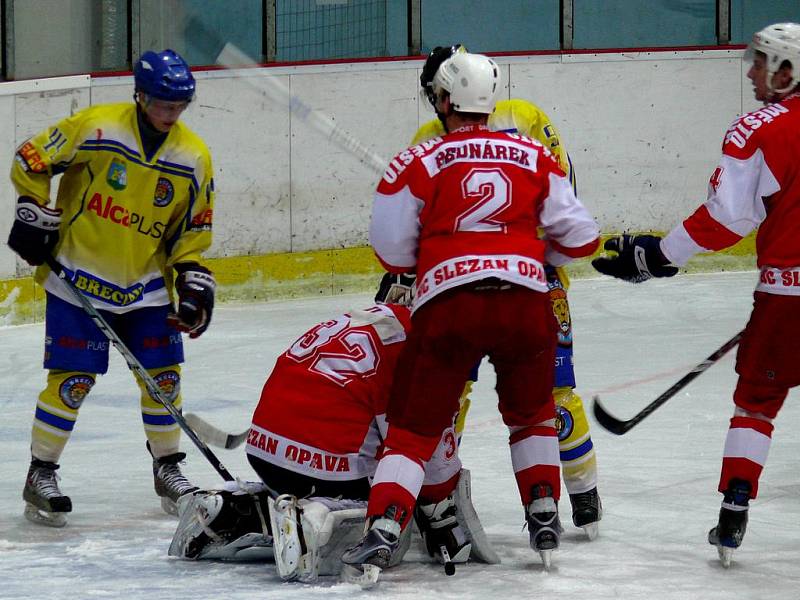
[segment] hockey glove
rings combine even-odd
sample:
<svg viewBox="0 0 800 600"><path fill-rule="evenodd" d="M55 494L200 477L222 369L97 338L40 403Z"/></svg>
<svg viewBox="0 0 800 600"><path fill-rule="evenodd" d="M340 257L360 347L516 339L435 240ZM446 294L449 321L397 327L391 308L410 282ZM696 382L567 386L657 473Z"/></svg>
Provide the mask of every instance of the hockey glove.
<svg viewBox="0 0 800 600"><path fill-rule="evenodd" d="M50 255L59 238L58 232L61 220L61 209L53 210L41 205L32 198L27 196L20 196L17 202L15 219L8 238L8 246L30 265L37 266L45 262L45 258Z"/></svg>
<svg viewBox="0 0 800 600"><path fill-rule="evenodd" d="M395 274L391 273L386 273L381 280L378 291L375 297L375 302L380 303L392 303L410 306L414 298L415 292L415 288L416 274L412 273Z"/></svg>
<svg viewBox="0 0 800 600"><path fill-rule="evenodd" d="M592 260L593 267L602 274L609 275L633 283L639 283L654 277L672 277L678 272L678 268L671 265L660 249L661 237L650 235L630 235L624 234L606 241L603 246L604 250L617 254Z"/></svg>
<svg viewBox="0 0 800 600"><path fill-rule="evenodd" d="M190 338L196 338L206 331L210 323L214 304L214 298L216 283L210 271L196 263L181 263L174 266L175 270L179 272L175 285L178 296L178 306L177 313L169 315L169 322L178 330L189 334Z"/></svg>

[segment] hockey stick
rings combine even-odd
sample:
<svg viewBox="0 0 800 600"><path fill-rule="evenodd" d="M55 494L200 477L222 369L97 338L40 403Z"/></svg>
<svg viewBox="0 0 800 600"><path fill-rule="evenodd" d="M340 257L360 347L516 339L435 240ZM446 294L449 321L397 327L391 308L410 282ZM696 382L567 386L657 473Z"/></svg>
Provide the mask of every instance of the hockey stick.
<svg viewBox="0 0 800 600"><path fill-rule="evenodd" d="M322 134L330 141L359 160L377 174L383 174L387 166L386 161L337 124L333 119L309 106L298 96L292 93L276 76L266 75L256 77L240 77L239 80L261 94L282 105L287 105L293 116ZM216 60L217 64L229 69L233 69L251 66L256 62L229 41L223 48Z"/></svg>
<svg viewBox="0 0 800 600"><path fill-rule="evenodd" d="M197 434L199 438L207 444L217 447L228 449L236 448L243 444L246 439L249 432L249 428L239 434L229 433L222 430L214 426L196 414L192 413L188 413L183 416L187 422Z"/></svg>
<svg viewBox="0 0 800 600"><path fill-rule="evenodd" d="M225 481L235 481L235 479L208 447L195 433L183 417L181 413L168 398L164 396L162 390L140 362L125 345L113 329L68 276L66 269L53 256L46 256L46 263L62 282L69 292L108 339L117 349L126 361L129 367L143 382L147 390L153 398L163 405L190 439L207 459L212 466Z"/></svg>
<svg viewBox="0 0 800 600"><path fill-rule="evenodd" d="M608 431L617 435L622 435L638 424L697 377L704 372L738 344L743 334L743 330L729 340L707 358L696 366L687 374L638 413L628 420L621 420L608 413L601 403L597 394L593 398L593 409L594 415L599 424Z"/></svg>

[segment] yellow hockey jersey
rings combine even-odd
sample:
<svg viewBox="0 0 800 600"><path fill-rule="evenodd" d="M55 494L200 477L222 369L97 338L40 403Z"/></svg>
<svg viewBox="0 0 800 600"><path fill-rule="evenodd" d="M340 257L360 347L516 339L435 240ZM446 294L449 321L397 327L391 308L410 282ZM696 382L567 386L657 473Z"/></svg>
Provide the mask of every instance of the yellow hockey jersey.
<svg viewBox="0 0 800 600"><path fill-rule="evenodd" d="M179 120L153 156L145 156L140 136L135 103L97 105L76 113L32 137L19 148L12 166L11 177L18 195L27 195L46 206L50 201L50 181L61 173L55 208L63 210L55 256L65 267L75 283L97 308L119 313L149 306L169 304L172 287L172 265L184 262L201 262L201 254L211 245L214 190L211 156L204 142ZM74 303L45 264L37 269L36 280L50 292L66 301Z"/></svg>
<svg viewBox="0 0 800 600"><path fill-rule="evenodd" d="M552 152L567 175L573 187L577 187L570 159L558 135L557 131L543 111L531 102L519 99L497 101L495 111L489 116L488 123L489 128L494 131L502 131L524 135L538 141ZM443 124L436 118L422 125L412 140L412 146L446 133Z"/></svg>

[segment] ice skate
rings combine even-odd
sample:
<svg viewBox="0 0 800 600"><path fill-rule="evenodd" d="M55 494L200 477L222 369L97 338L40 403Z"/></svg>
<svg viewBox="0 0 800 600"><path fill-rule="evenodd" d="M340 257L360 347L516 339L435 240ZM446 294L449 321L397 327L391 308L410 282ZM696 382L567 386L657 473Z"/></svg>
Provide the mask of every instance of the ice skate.
<svg viewBox="0 0 800 600"><path fill-rule="evenodd" d="M170 455L158 458L153 458L154 485L156 493L161 499L161 505L164 511L171 515L178 516L177 500L185 494L197 491L198 487L192 485L181 472L179 465L187 456L183 453L178 452ZM148 442L148 451L151 448Z"/></svg>
<svg viewBox="0 0 800 600"><path fill-rule="evenodd" d="M58 476L56 472L60 465L50 462L43 461L33 458L30 465L23 493L23 498L26 502L24 515L30 522L53 527L64 527L67 522L66 513L71 512L72 507L70 498L62 494L58 486Z"/></svg>
<svg viewBox="0 0 800 600"><path fill-rule="evenodd" d="M570 494L570 500L572 507L572 519L575 526L582 528L585 532L589 540L593 540L599 535L599 522L602 517L602 505L596 487L583 493Z"/></svg>
<svg viewBox="0 0 800 600"><path fill-rule="evenodd" d="M466 536L456 517L457 509L453 496L449 497L437 503L418 505L415 510L415 518L426 545L429 555L435 558L445 566L445 570L448 575L452 575L455 571L454 563L466 563L470 555L472 545Z"/></svg>
<svg viewBox="0 0 800 600"><path fill-rule="evenodd" d="M343 566L342 577L345 581L354 582L367 586L375 583L381 570L390 566L394 554L400 546L401 527L400 523L404 515L404 511L396 506L390 506L382 517L373 517L370 521L366 533L358 544L348 549L342 557Z"/></svg>
<svg viewBox="0 0 800 600"><path fill-rule="evenodd" d="M31 522L50 527L64 527L67 523L67 513L72 511L72 502L69 497L64 495L58 487L58 478L57 472L59 465L34 458L28 471L28 477L25 482L25 488L22 492L22 497L25 501L25 518Z"/></svg>
<svg viewBox="0 0 800 600"><path fill-rule="evenodd" d="M552 495L552 489L546 484L533 486L532 493L534 500L526 506L526 520L529 531L531 548L538 552L546 569L550 568L553 550L559 548L559 537L563 529L560 523L557 504Z"/></svg>
<svg viewBox="0 0 800 600"><path fill-rule="evenodd" d="M740 546L746 531L751 485L747 482L735 479L730 481L728 489L725 493L719 515L719 520L717 526L710 530L708 536L709 543L717 547L719 557L723 567L728 568L731 563L734 550Z"/></svg>

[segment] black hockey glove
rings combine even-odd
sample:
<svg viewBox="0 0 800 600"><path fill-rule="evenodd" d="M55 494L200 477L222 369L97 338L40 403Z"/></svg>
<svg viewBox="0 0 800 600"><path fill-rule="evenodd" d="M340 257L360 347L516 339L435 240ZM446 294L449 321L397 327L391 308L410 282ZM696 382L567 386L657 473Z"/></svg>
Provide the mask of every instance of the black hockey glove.
<svg viewBox="0 0 800 600"><path fill-rule="evenodd" d="M410 306L414 298L416 275L415 273L406 273L400 274L386 273L382 278L377 292L375 298L375 302L382 303L392 303Z"/></svg>
<svg viewBox="0 0 800 600"><path fill-rule="evenodd" d="M178 311L169 316L170 323L180 331L188 333L191 338L196 338L206 331L210 323L214 304L214 298L216 283L210 271L196 263L181 263L174 266L175 270L179 273L175 285L178 296Z"/></svg>
<svg viewBox="0 0 800 600"><path fill-rule="evenodd" d="M603 246L604 250L617 254L615 256L595 258L592 262L593 267L602 274L609 275L633 283L639 283L654 277L673 277L679 269L671 265L660 249L661 237L650 235L629 235L625 234L607 240Z"/></svg>
<svg viewBox="0 0 800 600"><path fill-rule="evenodd" d="M51 254L59 238L58 230L61 220L61 209L53 210L41 205L32 198L27 196L20 196L17 202L15 219L8 238L8 246L30 265L40 265L45 262L45 258Z"/></svg>

